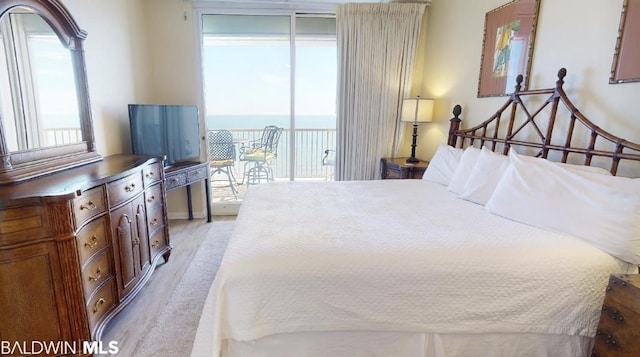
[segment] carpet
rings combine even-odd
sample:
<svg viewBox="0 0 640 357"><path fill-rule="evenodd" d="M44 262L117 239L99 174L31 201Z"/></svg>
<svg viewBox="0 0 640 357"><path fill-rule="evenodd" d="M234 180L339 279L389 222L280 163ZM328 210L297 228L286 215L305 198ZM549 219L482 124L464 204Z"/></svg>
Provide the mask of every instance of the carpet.
<svg viewBox="0 0 640 357"><path fill-rule="evenodd" d="M189 356L202 310L212 282L218 269L235 221L214 221L184 274L178 283L167 304L160 313L154 325L143 339L139 342L134 354L137 357L157 356L162 357L171 357Z"/></svg>

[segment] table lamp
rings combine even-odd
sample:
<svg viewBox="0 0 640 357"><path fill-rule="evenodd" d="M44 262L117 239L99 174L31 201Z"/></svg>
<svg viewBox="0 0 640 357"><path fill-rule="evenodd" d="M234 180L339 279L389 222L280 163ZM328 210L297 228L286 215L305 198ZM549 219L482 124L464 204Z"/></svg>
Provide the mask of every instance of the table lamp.
<svg viewBox="0 0 640 357"><path fill-rule="evenodd" d="M413 122L413 127L411 156L405 161L408 163L416 163L420 161L415 157L415 153L417 137L418 123L427 122L432 122L433 103L433 99L429 99L417 97L415 98L408 98L403 100L401 114L401 122Z"/></svg>

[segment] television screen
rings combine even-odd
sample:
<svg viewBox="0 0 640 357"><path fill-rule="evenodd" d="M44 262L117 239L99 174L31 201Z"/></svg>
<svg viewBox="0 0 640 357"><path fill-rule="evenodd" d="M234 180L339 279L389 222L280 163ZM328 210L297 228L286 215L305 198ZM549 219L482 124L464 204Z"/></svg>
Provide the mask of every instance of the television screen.
<svg viewBox="0 0 640 357"><path fill-rule="evenodd" d="M172 165L179 162L200 158L200 136L198 110L196 105L167 105L129 104L129 115L133 153L161 156L165 156L165 165Z"/></svg>

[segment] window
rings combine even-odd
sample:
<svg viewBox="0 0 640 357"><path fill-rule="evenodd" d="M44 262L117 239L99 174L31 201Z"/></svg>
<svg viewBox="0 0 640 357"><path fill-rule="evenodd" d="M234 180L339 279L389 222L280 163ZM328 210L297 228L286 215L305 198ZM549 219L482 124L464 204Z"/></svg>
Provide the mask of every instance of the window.
<svg viewBox="0 0 640 357"><path fill-rule="evenodd" d="M9 151L23 150L40 147L81 142L82 138L80 126L77 97L70 51L61 44L60 40L47 23L37 14L16 12L4 17L0 27L0 79L3 83L0 87L0 110L7 135Z"/></svg>
<svg viewBox="0 0 640 357"><path fill-rule="evenodd" d="M228 130L233 133L237 153L234 171L239 195L231 195L232 191L228 186L228 176L212 177L214 202L240 200L247 184L256 182L247 180L247 172L254 164L243 160L242 152L259 138L265 126L275 125L283 129L277 148L277 154L271 162L265 163L272 172L273 180L330 179L332 167L321 163L325 150L335 149L337 56L336 49L335 17L323 15L293 14L282 15L206 14L202 16L202 68L205 118L208 131Z"/></svg>

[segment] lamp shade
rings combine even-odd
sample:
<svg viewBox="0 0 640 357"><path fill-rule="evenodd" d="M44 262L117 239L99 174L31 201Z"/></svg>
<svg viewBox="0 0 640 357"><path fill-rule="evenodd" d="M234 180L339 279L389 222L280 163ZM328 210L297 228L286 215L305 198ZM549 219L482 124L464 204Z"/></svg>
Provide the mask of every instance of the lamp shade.
<svg viewBox="0 0 640 357"><path fill-rule="evenodd" d="M401 121L406 122L432 122L433 103L433 99L419 98L409 98L403 100L401 114Z"/></svg>

